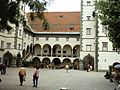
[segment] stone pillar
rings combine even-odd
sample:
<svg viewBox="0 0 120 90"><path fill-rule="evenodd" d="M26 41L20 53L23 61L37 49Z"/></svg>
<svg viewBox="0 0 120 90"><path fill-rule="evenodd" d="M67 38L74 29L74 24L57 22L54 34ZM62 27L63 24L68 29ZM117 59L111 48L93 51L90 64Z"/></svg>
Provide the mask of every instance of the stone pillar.
<svg viewBox="0 0 120 90"><path fill-rule="evenodd" d="M82 60L80 60L79 63L80 70L84 70L84 61Z"/></svg>

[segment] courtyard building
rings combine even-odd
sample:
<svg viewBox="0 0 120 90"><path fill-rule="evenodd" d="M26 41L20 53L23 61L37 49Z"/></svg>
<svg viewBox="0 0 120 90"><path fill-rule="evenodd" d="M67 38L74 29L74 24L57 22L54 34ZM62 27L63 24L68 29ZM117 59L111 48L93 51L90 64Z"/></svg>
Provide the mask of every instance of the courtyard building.
<svg viewBox="0 0 120 90"><path fill-rule="evenodd" d="M107 34L108 33L105 27L106 26L101 25L100 21L96 15L95 10L96 12L96 5L95 7L96 0L81 0L81 11L79 12L44 12L44 14L49 25L44 26L42 25L42 21L38 18L33 21L31 21L29 17L31 13L25 13L22 8L20 8L22 14L25 16L27 24L24 28L23 23L24 22L19 22L19 27L15 27L15 25L11 24L12 27L13 25L13 29L9 31L5 30L1 30L0 35L0 63L3 63L10 67L13 66L19 66L26 62L31 62L35 65L39 64L44 68L52 67L55 68L64 68L65 64L70 66L70 68L82 70L86 70L87 68L87 64L93 65L92 66L94 71L103 70L108 70L108 66L113 64L115 62L119 62L120 60L119 61L120 56L112 46L112 44L109 40L109 38ZM19 6L23 8L23 3Z"/></svg>

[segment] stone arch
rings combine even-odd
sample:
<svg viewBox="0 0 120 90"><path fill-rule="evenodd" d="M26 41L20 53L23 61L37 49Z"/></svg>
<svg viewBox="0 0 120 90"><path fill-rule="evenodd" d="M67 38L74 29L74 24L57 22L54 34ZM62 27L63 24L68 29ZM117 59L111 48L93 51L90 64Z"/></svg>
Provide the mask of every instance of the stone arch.
<svg viewBox="0 0 120 90"><path fill-rule="evenodd" d="M92 65L94 71L94 57L89 54L83 58L84 64L84 70L88 69L87 68L88 63L89 64Z"/></svg>
<svg viewBox="0 0 120 90"><path fill-rule="evenodd" d="M40 56L41 54L41 46L39 44L35 44L33 47L33 54L37 56Z"/></svg>
<svg viewBox="0 0 120 90"><path fill-rule="evenodd" d="M59 44L55 44L53 47L53 55L51 56L61 56L61 46Z"/></svg>
<svg viewBox="0 0 120 90"><path fill-rule="evenodd" d="M40 60L38 57L34 57L32 61L33 62L33 66L36 67L36 66L40 66L41 61Z"/></svg>
<svg viewBox="0 0 120 90"><path fill-rule="evenodd" d="M75 70L79 70L80 66L79 68L79 63L80 63L79 59L75 59L73 62L73 67Z"/></svg>
<svg viewBox="0 0 120 90"><path fill-rule="evenodd" d="M61 63L60 59L58 58L54 58L52 62L54 65L60 65Z"/></svg>
<svg viewBox="0 0 120 90"><path fill-rule="evenodd" d="M43 57L44 55L47 56L45 55L50 56L51 54L51 46L49 44L45 44L43 47Z"/></svg>
<svg viewBox="0 0 120 90"><path fill-rule="evenodd" d="M48 67L50 63L50 59L48 58L44 58L42 61L43 66L44 68L48 68Z"/></svg>
<svg viewBox="0 0 120 90"><path fill-rule="evenodd" d="M79 57L80 53L80 45L75 45L73 48L73 57Z"/></svg>
<svg viewBox="0 0 120 90"><path fill-rule="evenodd" d="M3 62L6 66L10 67L12 63L13 57L13 56L8 50L5 54L4 52L3 58Z"/></svg>
<svg viewBox="0 0 120 90"><path fill-rule="evenodd" d="M69 58L65 58L62 63L64 66L67 65L69 65L70 67L71 63L71 60Z"/></svg>
<svg viewBox="0 0 120 90"><path fill-rule="evenodd" d="M72 47L69 45L64 45L63 48L63 57L71 57L72 55Z"/></svg>

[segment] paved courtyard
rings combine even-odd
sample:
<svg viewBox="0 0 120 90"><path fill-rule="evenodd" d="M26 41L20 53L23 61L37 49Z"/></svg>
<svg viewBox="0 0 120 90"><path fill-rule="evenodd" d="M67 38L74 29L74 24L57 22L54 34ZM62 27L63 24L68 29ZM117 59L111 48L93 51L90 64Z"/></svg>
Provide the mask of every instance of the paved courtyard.
<svg viewBox="0 0 120 90"><path fill-rule="evenodd" d="M18 72L19 68L7 68L7 72L6 75L0 75L0 78L2 78L2 82L0 84L0 90L60 90L61 87L65 87L69 89L67 90L114 90L114 89L117 85L117 84L113 82L109 82L109 80L105 79L104 76L105 72L90 72L75 70L69 70L69 73L66 73L64 69L50 70L52 69L40 69L40 73L39 86L36 88L32 87L32 78L33 68L26 68L27 72L27 75L26 80L23 85L24 86L20 86L19 83Z"/></svg>

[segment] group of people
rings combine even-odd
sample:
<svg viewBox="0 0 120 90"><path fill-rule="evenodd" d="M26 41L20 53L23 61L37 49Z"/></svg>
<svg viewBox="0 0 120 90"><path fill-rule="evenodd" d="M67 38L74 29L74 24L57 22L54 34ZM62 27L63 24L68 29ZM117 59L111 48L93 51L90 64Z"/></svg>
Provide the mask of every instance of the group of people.
<svg viewBox="0 0 120 90"><path fill-rule="evenodd" d="M19 74L20 86L22 86L24 81L25 81L26 77L26 69L23 67L22 66L19 70L19 73L17 74ZM36 67L33 72L33 87L37 87L38 85L39 71L39 67Z"/></svg>
<svg viewBox="0 0 120 90"><path fill-rule="evenodd" d="M92 71L93 68L91 64L87 64L87 72Z"/></svg>

